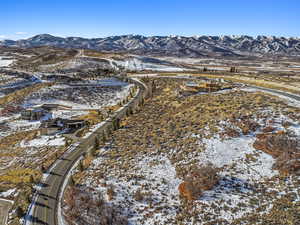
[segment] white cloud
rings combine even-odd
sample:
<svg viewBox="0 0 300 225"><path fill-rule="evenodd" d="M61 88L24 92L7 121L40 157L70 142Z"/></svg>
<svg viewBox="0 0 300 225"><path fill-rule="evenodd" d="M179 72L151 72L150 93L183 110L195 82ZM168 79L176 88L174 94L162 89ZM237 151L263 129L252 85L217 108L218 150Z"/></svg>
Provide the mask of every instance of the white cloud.
<svg viewBox="0 0 300 225"><path fill-rule="evenodd" d="M0 35L0 39L5 39L7 37L4 35Z"/></svg>
<svg viewBox="0 0 300 225"><path fill-rule="evenodd" d="M24 35L28 33L26 32L17 32L14 34L19 35Z"/></svg>

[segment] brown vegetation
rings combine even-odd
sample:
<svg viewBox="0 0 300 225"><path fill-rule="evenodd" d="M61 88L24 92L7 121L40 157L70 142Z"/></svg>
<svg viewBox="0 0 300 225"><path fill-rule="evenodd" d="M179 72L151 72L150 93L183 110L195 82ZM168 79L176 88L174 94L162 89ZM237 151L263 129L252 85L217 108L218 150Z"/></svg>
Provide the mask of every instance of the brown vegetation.
<svg viewBox="0 0 300 225"><path fill-rule="evenodd" d="M196 200L202 195L203 191L212 189L218 182L219 179L217 173L217 169L212 166L211 164L204 166L194 166L190 167L188 175L185 177L184 182L179 185L178 189L180 193L180 195L188 200Z"/></svg>
<svg viewBox="0 0 300 225"><path fill-rule="evenodd" d="M280 132L275 134L264 134L258 135L256 140L253 145L254 148L261 150L273 156L276 160L275 168L280 170L282 173L286 174L296 172L300 169L300 141L294 137L291 137L288 133L284 133Z"/></svg>
<svg viewBox="0 0 300 225"><path fill-rule="evenodd" d="M198 199L205 190L212 189L218 182L217 169L212 168L207 171L201 167L190 168L186 165L197 165L201 164L200 154L205 146L199 140L212 137L212 135L221 133L224 123L228 124L227 136L237 137L242 134L241 130L244 126L244 134L254 132L260 127L255 121L267 124L274 112L282 113L282 102L276 98L272 98L261 93L251 93L233 90L223 94L184 96L178 94L177 90L182 81L178 79L160 79L155 81L158 89L150 100L145 100L145 104L136 113L121 121L122 129L116 130L108 138L104 147L106 151L99 151L102 161L90 170L86 170L83 178L79 180L78 184L85 184L85 178L95 179L92 186L103 185L108 183L104 175L114 178L113 182L117 181L115 186L117 191L123 189L119 182L125 182L129 188L128 194L132 195L121 200L116 198L111 203L117 202L126 205L129 215L139 215L138 224L147 224L147 218L155 212L164 218L170 213L169 208L176 210L176 217L182 219L176 220L171 218L166 224L187 224L192 220L206 222L217 216L219 210L227 210L233 215L235 210L239 210L244 207L231 208L216 199L216 203L222 203L222 208L214 207L215 216L204 210L211 208L214 203L209 203L201 205L203 201L183 201L178 205L166 205L170 196L162 189L164 181L153 178L154 187L144 174L140 174L141 168L141 159L154 158L153 165L159 164L161 158L167 158L176 169L177 176L185 181L178 188L184 199ZM158 193L152 196L155 201L145 207L136 207L138 201L148 204L146 192L154 190ZM247 155L248 161L255 160L255 155ZM131 192L130 185L138 186L135 192ZM144 78L144 82L153 82L152 78ZM270 108L275 110L271 112L264 112ZM247 193L243 194L246 198L250 198ZM266 200L265 194L261 194L262 198ZM215 222L208 222L212 224L223 224ZM249 208L246 202L244 208ZM293 116L296 111L291 111ZM260 208L260 213L265 209ZM187 210L183 210L186 205ZM195 210L191 210L194 206Z"/></svg>
<svg viewBox="0 0 300 225"><path fill-rule="evenodd" d="M24 88L20 90L16 91L1 98L0 99L0 105L6 105L9 103L15 102L19 102L23 100L24 100L24 98L34 92L36 92L41 89L45 87L49 87L53 85L53 83L38 83L40 84L36 84L29 87Z"/></svg>
<svg viewBox="0 0 300 225"><path fill-rule="evenodd" d="M245 121L244 119L240 125L240 129L241 128L243 134L246 135L252 132L254 132L261 126L256 122L255 121L246 119Z"/></svg>
<svg viewBox="0 0 300 225"><path fill-rule="evenodd" d="M68 187L65 194L65 204L63 213L64 213L65 218L70 225L106 225L127 225L128 223L127 219L123 216L111 205L104 201L103 197L100 193L96 193L94 189L83 190L77 187Z"/></svg>

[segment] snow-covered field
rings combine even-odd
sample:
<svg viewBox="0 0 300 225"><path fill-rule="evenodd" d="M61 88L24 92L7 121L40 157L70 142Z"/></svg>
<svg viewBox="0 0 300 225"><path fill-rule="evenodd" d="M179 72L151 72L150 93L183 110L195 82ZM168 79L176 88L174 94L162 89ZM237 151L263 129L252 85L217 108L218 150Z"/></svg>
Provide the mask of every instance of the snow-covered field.
<svg viewBox="0 0 300 225"><path fill-rule="evenodd" d="M25 108L39 107L44 104L58 104L70 107L70 109L54 109L39 120L37 121L20 120L20 111L0 116L0 137L4 137L16 132L38 129L42 121L49 119L58 118L69 119L84 115L86 115L89 111L87 110L98 109L105 107L117 105L121 101L127 97L133 85L113 79L105 79L98 82L94 86L77 86L63 85L61 84L43 88L25 97L24 101L18 103L20 107ZM90 84L94 85L92 81Z"/></svg>
<svg viewBox="0 0 300 225"><path fill-rule="evenodd" d="M14 193L15 195L16 189L17 188L12 188L14 189L10 189L6 191L2 192L0 192L0 197L2 197L6 198L13 195Z"/></svg>
<svg viewBox="0 0 300 225"><path fill-rule="evenodd" d="M66 149L66 141L71 141L59 131L51 135L40 135L39 129L44 120L55 118L71 119L80 116L88 114L90 109L100 109L104 107L116 105L127 97L133 85L113 79L104 79L95 86L87 87L83 86L57 85L43 88L38 91L32 93L22 101L19 101L12 106L20 106L24 108L34 107L48 103L56 103L71 107L71 109L55 109L48 113L40 119L32 121L21 119L21 109L3 113L0 117L0 170L0 175L18 167L27 167L32 166L32 168L39 167L47 159L46 164L54 160L56 154L59 155Z"/></svg>
<svg viewBox="0 0 300 225"><path fill-rule="evenodd" d="M293 104L290 109L282 100L269 99L272 103L264 107L261 97L256 97L253 101L262 101L256 109L248 112L252 120L260 126L254 131L244 134L239 126L231 119L218 121L217 126L213 130L210 123L199 134L191 133L193 129L183 137L180 128L175 135L179 138L161 140L158 136L170 137L162 132L167 132L168 126L164 126L163 121L156 121L157 117L152 114L148 115L148 122L141 120L135 125L133 121L125 126L125 130L121 130L99 150L98 156L92 162L87 169L82 172L77 171L75 175L84 190L91 188L96 191L95 195L103 195L105 200L125 216L131 225L148 224L242 224L238 221L247 221L247 216L256 215L267 215L277 200L290 194L299 196L300 192L297 187L300 180L296 175L283 179L275 166L276 160L270 155L253 147L258 134L267 126L272 126L276 132L283 131L292 132L300 139L300 123L286 113L296 109ZM218 169L219 182L213 189L206 191L199 198L187 204L179 195L178 185L184 180L179 172L181 167L198 164L211 164ZM244 100L251 92L232 90L231 92L217 93L213 96L219 96L220 102L226 95L230 96L236 93L234 100L238 103L233 107L246 107ZM226 127L232 127L240 134L236 137L223 135ZM185 125L192 123L195 128L196 122L189 121L189 115L181 119L186 121ZM206 109L213 112L213 108L203 109L199 105L195 108L204 114ZM187 142L191 139L196 140L197 146L192 152L192 143ZM142 140L135 137L139 132L148 137ZM183 141L185 146L170 148ZM166 120L171 120L163 116L165 112L157 111ZM177 114L172 114L172 120L179 121L175 119ZM294 202L300 202L300 198L295 197ZM223 110L225 106L219 106L218 110ZM284 126L287 121L290 125L288 127ZM204 99L204 95L199 95L199 98ZM212 107L214 103L206 103ZM158 128L161 123L162 131ZM292 99L283 99L288 102ZM135 139L129 143L130 138ZM229 97L227 101L233 101ZM177 101L175 106L179 107ZM160 97L158 101L163 101Z"/></svg>
<svg viewBox="0 0 300 225"><path fill-rule="evenodd" d="M161 71L179 72L187 70L188 69L182 68L181 69L178 65L177 68L174 64L173 66L167 64L163 64L158 61L160 60L157 60L157 63L155 63L145 62L145 59L142 57L133 57L131 58L125 59L124 61L109 59L112 65L116 65L119 67L124 68L128 70L140 71L144 70Z"/></svg>
<svg viewBox="0 0 300 225"><path fill-rule="evenodd" d="M63 146L65 143L64 138L65 140L65 138L59 135L52 136L44 135L37 138L27 141L23 140L22 142L21 140L20 146L24 148L28 147L32 147L49 146Z"/></svg>
<svg viewBox="0 0 300 225"><path fill-rule="evenodd" d="M160 221L160 224L167 224L176 215L177 207L180 203L179 197L178 186L182 181L176 177L176 170L167 157L156 157L156 156L143 159L141 157L139 163L134 168L135 173L131 175L138 179L118 179L112 174L102 180L95 180L92 176L87 179L85 183L88 187L93 187L105 197L105 200L109 201L109 197L107 194L107 189L112 185L116 194L113 198L112 204L124 212L124 214L129 215L129 224L155 224L155 221ZM92 170L97 169L102 162L101 158L94 160L90 173ZM155 208L165 207L167 208L158 214L154 213ZM140 191L144 198L140 200L138 194ZM146 210L149 206L150 203L153 207L151 210ZM103 149L101 150L104 152L107 150Z"/></svg>
<svg viewBox="0 0 300 225"><path fill-rule="evenodd" d="M7 59L7 57L1 56L0 57L0 67L6 67L10 65L12 63L13 63L14 60L12 59Z"/></svg>
<svg viewBox="0 0 300 225"><path fill-rule="evenodd" d="M43 104L58 104L66 106L72 107L72 109L97 109L101 108L105 106L110 106L118 104L118 102L124 99L124 97L128 95L130 88L134 85L130 85L123 82L118 82L109 80L105 80L99 83L95 86L79 86L59 85L55 85L48 88L45 88L36 93L31 94L31 95L26 97L25 101L23 106L27 107L31 107ZM113 86L117 84L119 86Z"/></svg>

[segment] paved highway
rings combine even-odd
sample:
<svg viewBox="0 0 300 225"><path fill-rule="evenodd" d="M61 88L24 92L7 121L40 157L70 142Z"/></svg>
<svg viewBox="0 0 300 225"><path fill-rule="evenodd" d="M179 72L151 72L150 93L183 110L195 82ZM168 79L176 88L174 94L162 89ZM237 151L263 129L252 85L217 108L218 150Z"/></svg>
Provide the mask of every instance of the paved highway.
<svg viewBox="0 0 300 225"><path fill-rule="evenodd" d="M69 171L77 160L87 151L90 144L89 138L82 140L79 146L75 147L72 151L67 151L65 155L57 160L44 182L40 184L41 188L35 193L33 202L26 217L25 224L41 224L56 225L58 224L57 211L59 196L65 179ZM111 127L112 123L111 124L112 119L117 118L121 118L126 115L128 108L133 106L139 102L140 100L148 91L144 84L140 83L136 80L133 81L139 86L139 91L135 97L126 105L122 109L117 111L114 115L104 123L102 127L97 130L94 134L102 135L103 131L107 131L107 127Z"/></svg>
<svg viewBox="0 0 300 225"><path fill-rule="evenodd" d="M83 147L88 145L84 139L81 144L72 151L69 152L57 161L46 180L42 185L41 189L36 193L30 215L27 218L26 224L41 224L58 225L57 210L59 195L65 179L69 171L82 154L88 149ZM136 97L125 107L117 112L113 117L118 118L125 116L127 108L136 103L143 95L146 89L144 85L139 84L140 90ZM300 96L295 95L287 93L280 91L255 86L255 88L270 92L288 97L300 101ZM106 130L107 126L111 126L111 120L107 120L100 129L98 129L95 133L99 135L101 134ZM136 78L134 82L138 82Z"/></svg>
<svg viewBox="0 0 300 225"><path fill-rule="evenodd" d="M10 201L0 199L0 225L6 225L6 224L8 213L12 205L12 202Z"/></svg>
<svg viewBox="0 0 300 225"><path fill-rule="evenodd" d="M265 91L279 95L283 96L288 97L297 101L300 101L300 96L295 94L283 92L284 91L276 90L262 87L254 86L250 86L249 84L249 87L252 87L260 90Z"/></svg>

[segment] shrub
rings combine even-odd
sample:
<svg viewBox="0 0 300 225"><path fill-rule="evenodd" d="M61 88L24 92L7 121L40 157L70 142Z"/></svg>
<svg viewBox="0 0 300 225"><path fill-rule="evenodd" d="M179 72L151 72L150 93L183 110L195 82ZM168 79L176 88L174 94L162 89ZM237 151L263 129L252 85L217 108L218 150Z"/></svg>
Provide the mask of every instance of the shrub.
<svg viewBox="0 0 300 225"><path fill-rule="evenodd" d="M264 134L258 135L256 140L253 145L254 148L261 150L271 155L276 158L276 162L273 168L279 169L283 173L290 173L298 171L300 168L300 142L298 138L292 137L287 133L281 133L271 134Z"/></svg>
<svg viewBox="0 0 300 225"><path fill-rule="evenodd" d="M107 189L107 194L109 202L110 201L112 200L115 194L115 189L113 185L109 185Z"/></svg>
<svg viewBox="0 0 300 225"><path fill-rule="evenodd" d="M241 129L243 134L246 135L252 132L254 132L261 126L258 123L252 120L243 120L241 124L239 126Z"/></svg>
<svg viewBox="0 0 300 225"><path fill-rule="evenodd" d="M227 127L224 129L224 133L223 131L222 136L226 136L231 138L235 138L240 136L239 130L238 132L236 129L229 127Z"/></svg>
<svg viewBox="0 0 300 225"><path fill-rule="evenodd" d="M113 205L109 204L104 201L103 197L100 193L96 193L93 189L84 190L77 187L69 187L66 191L64 201L65 205L63 213L68 224L73 225L92 225L96 224L101 225L127 225L128 221L126 217L122 216L121 213L116 210Z"/></svg>
<svg viewBox="0 0 300 225"><path fill-rule="evenodd" d="M217 169L210 164L209 164L205 166L193 166L189 168L189 172L184 179L184 182L180 184L178 188L181 196L187 199L188 200L195 200L199 198L202 194L203 191L212 189L218 182L219 178L217 174Z"/></svg>
<svg viewBox="0 0 300 225"><path fill-rule="evenodd" d="M134 192L133 196L136 201L142 201L144 199L144 195L141 190L142 189L138 189Z"/></svg>
<svg viewBox="0 0 300 225"><path fill-rule="evenodd" d="M270 133L276 130L275 128L271 126L268 126L264 128L261 130L265 133Z"/></svg>

